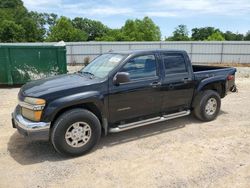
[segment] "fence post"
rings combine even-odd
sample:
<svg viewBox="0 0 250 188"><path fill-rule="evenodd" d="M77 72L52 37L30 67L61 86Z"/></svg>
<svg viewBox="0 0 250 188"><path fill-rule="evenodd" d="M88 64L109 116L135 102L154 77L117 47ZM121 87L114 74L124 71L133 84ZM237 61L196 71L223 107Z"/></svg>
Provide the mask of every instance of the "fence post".
<svg viewBox="0 0 250 188"><path fill-rule="evenodd" d="M129 42L129 50L131 50L131 44Z"/></svg>
<svg viewBox="0 0 250 188"><path fill-rule="evenodd" d="M221 56L220 63L222 64L223 63L223 59L224 47L224 42L222 42L221 45Z"/></svg>
<svg viewBox="0 0 250 188"><path fill-rule="evenodd" d="M102 54L103 52L103 48L102 43L98 44L101 46L99 46L100 48L100 52L98 53Z"/></svg>
<svg viewBox="0 0 250 188"><path fill-rule="evenodd" d="M193 55L193 42L191 42L191 46L190 55L190 59L192 63L193 61L192 57Z"/></svg>
<svg viewBox="0 0 250 188"><path fill-rule="evenodd" d="M70 45L70 64L74 63L73 62L73 55L72 52L73 54L72 49L72 45Z"/></svg>

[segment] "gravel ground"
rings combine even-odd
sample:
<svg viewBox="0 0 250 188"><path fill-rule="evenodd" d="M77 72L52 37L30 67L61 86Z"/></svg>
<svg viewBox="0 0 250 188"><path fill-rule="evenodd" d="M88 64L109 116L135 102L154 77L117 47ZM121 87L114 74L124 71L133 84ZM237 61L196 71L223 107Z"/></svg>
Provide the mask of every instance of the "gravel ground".
<svg viewBox="0 0 250 188"><path fill-rule="evenodd" d="M64 158L57 154L49 143L43 142L33 142L24 138L18 134L16 130L11 127L10 114L13 110L17 102L17 93L20 88L10 88L0 89L0 183L0 187L118 187L231 187L242 187L246 188L250 187L250 102L250 78L237 78L238 93L231 94L222 100L222 107L219 117L214 121L205 123L201 122L190 116L168 121L163 123L150 125L120 133L110 135L102 138L98 146L90 153L84 156L76 158Z"/></svg>

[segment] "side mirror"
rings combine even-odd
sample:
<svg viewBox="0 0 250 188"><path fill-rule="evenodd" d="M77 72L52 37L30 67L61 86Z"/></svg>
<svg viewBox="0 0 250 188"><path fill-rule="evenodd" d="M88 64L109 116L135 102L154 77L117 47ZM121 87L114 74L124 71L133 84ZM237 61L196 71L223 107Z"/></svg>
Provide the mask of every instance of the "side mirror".
<svg viewBox="0 0 250 188"><path fill-rule="evenodd" d="M125 72L119 72L114 76L113 81L113 83L118 86L119 84L124 83L130 82L129 73Z"/></svg>

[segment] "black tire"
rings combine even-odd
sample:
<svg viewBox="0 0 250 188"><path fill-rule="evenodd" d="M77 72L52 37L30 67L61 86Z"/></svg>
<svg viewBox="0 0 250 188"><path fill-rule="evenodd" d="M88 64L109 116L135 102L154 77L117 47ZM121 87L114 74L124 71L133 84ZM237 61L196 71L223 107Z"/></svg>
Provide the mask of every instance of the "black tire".
<svg viewBox="0 0 250 188"><path fill-rule="evenodd" d="M219 95L216 91L210 90L206 90L200 93L200 94L196 96L195 101L194 108L193 112L194 114L199 120L204 121L210 121L214 120L217 116L220 110L221 104L221 99ZM212 112L207 110L206 112L206 106L209 100L215 101L213 100L215 99L217 104L216 106L216 110L212 111ZM215 113L212 113L213 111Z"/></svg>
<svg viewBox="0 0 250 188"><path fill-rule="evenodd" d="M55 122L52 127L51 133L51 137L50 138L55 150L64 155L69 156L79 156L84 154L91 150L98 142L101 136L101 125L99 119L91 112L87 110L79 108L75 109L73 109L65 112L61 115L59 116ZM68 140L66 138L65 139L67 130L76 122L84 122L89 126L91 133L88 140L83 146L79 147L74 147L68 144Z"/></svg>

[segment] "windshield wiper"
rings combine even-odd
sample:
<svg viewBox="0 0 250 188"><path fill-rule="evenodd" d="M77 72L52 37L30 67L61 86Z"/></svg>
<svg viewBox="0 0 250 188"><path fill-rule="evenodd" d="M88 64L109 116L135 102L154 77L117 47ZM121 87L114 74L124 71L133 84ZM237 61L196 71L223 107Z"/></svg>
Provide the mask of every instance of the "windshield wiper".
<svg viewBox="0 0 250 188"><path fill-rule="evenodd" d="M90 77L91 79L95 77L95 75L93 73L85 71L77 71L80 73L90 75Z"/></svg>

